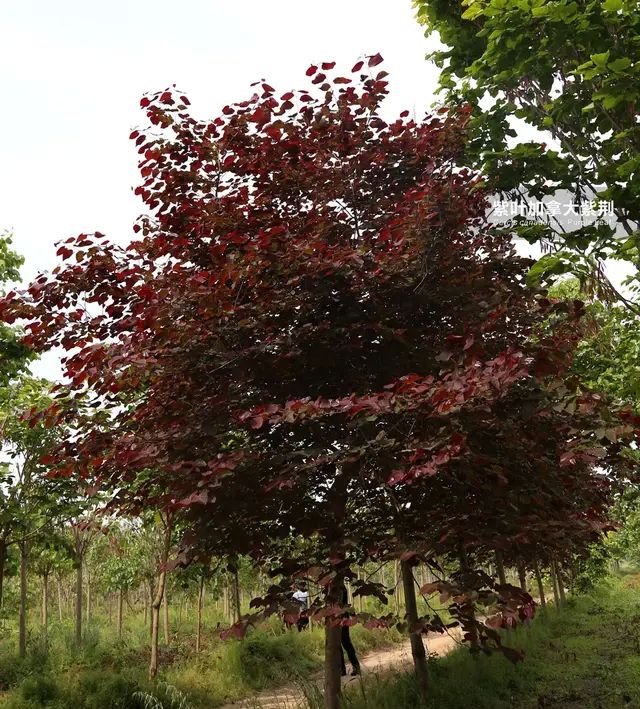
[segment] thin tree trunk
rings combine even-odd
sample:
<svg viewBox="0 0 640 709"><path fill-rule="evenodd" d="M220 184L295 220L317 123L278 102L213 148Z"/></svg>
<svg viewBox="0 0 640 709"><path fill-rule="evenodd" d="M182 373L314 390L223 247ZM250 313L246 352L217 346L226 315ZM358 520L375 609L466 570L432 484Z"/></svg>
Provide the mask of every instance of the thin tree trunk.
<svg viewBox="0 0 640 709"><path fill-rule="evenodd" d="M560 565L555 560L554 563L556 579L558 586L558 590L560 598L560 603L564 604L566 599L564 586L563 585Z"/></svg>
<svg viewBox="0 0 640 709"><path fill-rule="evenodd" d="M421 634L422 628L419 622L415 586L412 568L408 561L402 561L401 566L405 603L406 614L414 666L418 686L421 694L426 699L429 693L429 684L427 658Z"/></svg>
<svg viewBox="0 0 640 709"><path fill-rule="evenodd" d="M230 621L230 604L229 600L230 598L229 583L226 573L224 577L223 594L223 614L226 622Z"/></svg>
<svg viewBox="0 0 640 709"><path fill-rule="evenodd" d="M149 579L148 584L148 596L150 612L149 619L149 628L150 636L152 633L153 611L152 609L154 596L154 592L153 581Z"/></svg>
<svg viewBox="0 0 640 709"><path fill-rule="evenodd" d="M397 559L394 562L394 607L396 616L400 615L400 573L399 569L400 563Z"/></svg>
<svg viewBox="0 0 640 709"><path fill-rule="evenodd" d="M196 641L195 652L199 653L201 649L202 616L204 596L204 583L205 579L203 574L200 578L197 607L197 624Z"/></svg>
<svg viewBox="0 0 640 709"><path fill-rule="evenodd" d="M165 566L168 558L171 540L171 518L168 517L165 525L163 542L160 560L160 568L156 590L151 606L151 652L149 670L149 676L152 680L157 674L158 666L158 643L160 612L160 607L165 595L166 573Z"/></svg>
<svg viewBox="0 0 640 709"><path fill-rule="evenodd" d="M3 606L3 599L4 579L6 556L7 548L7 544L5 539L0 539L0 610Z"/></svg>
<svg viewBox="0 0 640 709"><path fill-rule="evenodd" d="M57 579L57 590L58 612L58 617L60 624L63 620L63 605L62 586L62 582L59 576Z"/></svg>
<svg viewBox="0 0 640 709"><path fill-rule="evenodd" d="M239 581L237 565L233 572L233 592L234 618L234 622L238 622L240 620L241 612L241 605L240 596Z"/></svg>
<svg viewBox="0 0 640 709"><path fill-rule="evenodd" d="M76 560L77 564L76 573L76 590L75 609L76 613L75 624L75 642L77 647L80 647L82 643L82 625L83 619L82 615L83 595L83 554L78 554Z"/></svg>
<svg viewBox="0 0 640 709"><path fill-rule="evenodd" d="M527 591L527 587L526 570L524 563L520 560L517 565L517 569L518 573L520 587L522 591Z"/></svg>
<svg viewBox="0 0 640 709"><path fill-rule="evenodd" d="M86 626L88 627L90 623L91 617L91 588L90 575L87 569L86 584Z"/></svg>
<svg viewBox="0 0 640 709"><path fill-rule="evenodd" d="M163 602L163 631L164 643L168 646L170 642L169 631L169 606L167 588L165 583Z"/></svg>
<svg viewBox="0 0 640 709"><path fill-rule="evenodd" d="M27 632L26 627L27 601L27 567L28 561L27 554L28 554L26 541L21 541L19 545L20 553L20 598L19 621L19 656L22 658L26 657Z"/></svg>
<svg viewBox="0 0 640 709"><path fill-rule="evenodd" d="M148 613L149 599L146 592L146 589L142 588L143 602L143 622L146 627L148 620Z"/></svg>
<svg viewBox="0 0 640 709"><path fill-rule="evenodd" d="M340 709L341 681L341 626L335 623L334 619L327 617L325 621L325 643L324 666L324 709ZM341 603L344 582L341 580L330 584L328 601L335 604Z"/></svg>
<svg viewBox="0 0 640 709"><path fill-rule="evenodd" d="M496 569L499 582L502 585L507 585L506 576L503 562L502 553L496 549L495 555L496 563Z"/></svg>
<svg viewBox="0 0 640 709"><path fill-rule="evenodd" d="M543 608L546 608L546 601L541 574L538 562L536 560L534 563L534 571L538 588L538 592L540 603Z"/></svg>
<svg viewBox="0 0 640 709"><path fill-rule="evenodd" d="M469 571L468 561L465 549L462 543L460 543L459 552L460 564L460 568L463 573L465 573ZM480 646L478 632L476 627L472 627L469 632L470 638L469 638L471 649L476 652ZM475 603L471 600L470 600L462 606L468 611L468 617L475 621L476 613ZM480 656L475 652L474 657Z"/></svg>
<svg viewBox="0 0 640 709"><path fill-rule="evenodd" d="M560 605L560 599L559 595L554 562L551 562L550 567L550 572L553 590L554 600L554 604L557 609Z"/></svg>
<svg viewBox="0 0 640 709"><path fill-rule="evenodd" d="M121 587L118 591L117 604L117 626L118 638L120 641L122 637L123 619L123 591Z"/></svg>
<svg viewBox="0 0 640 709"><path fill-rule="evenodd" d="M49 585L49 574L45 573L42 579L43 583L42 588L42 625L45 637L46 638L48 634L48 613Z"/></svg>

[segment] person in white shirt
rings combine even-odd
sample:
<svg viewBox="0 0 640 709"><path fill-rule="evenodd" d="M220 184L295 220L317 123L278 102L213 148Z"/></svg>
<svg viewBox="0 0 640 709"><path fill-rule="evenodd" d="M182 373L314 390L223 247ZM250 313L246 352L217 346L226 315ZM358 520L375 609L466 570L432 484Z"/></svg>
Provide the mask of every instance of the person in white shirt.
<svg viewBox="0 0 640 709"><path fill-rule="evenodd" d="M301 582L293 594L293 598L300 605L301 613L307 610L309 606L309 594L305 583ZM297 622L297 628L299 632L307 628L309 624L309 618L301 616Z"/></svg>

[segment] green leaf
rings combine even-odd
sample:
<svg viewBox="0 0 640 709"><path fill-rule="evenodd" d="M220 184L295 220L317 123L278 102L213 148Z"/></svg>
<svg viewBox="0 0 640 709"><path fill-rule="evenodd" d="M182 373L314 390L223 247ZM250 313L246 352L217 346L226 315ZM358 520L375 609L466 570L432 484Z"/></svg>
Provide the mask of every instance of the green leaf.
<svg viewBox="0 0 640 709"><path fill-rule="evenodd" d="M622 72L629 67L633 63L629 57L622 57L613 61L608 64L608 68L616 72Z"/></svg>
<svg viewBox="0 0 640 709"><path fill-rule="evenodd" d="M616 12L622 9L624 4L623 0L605 0L602 5L602 9L607 12Z"/></svg>
<svg viewBox="0 0 640 709"><path fill-rule="evenodd" d="M563 255L559 254L547 254L541 258L532 266L527 275L527 284L532 285L539 284L544 278L552 274L561 274L567 272L570 266L565 259Z"/></svg>
<svg viewBox="0 0 640 709"><path fill-rule="evenodd" d="M484 8L480 3L476 1L461 15L462 19L473 20L484 13Z"/></svg>
<svg viewBox="0 0 640 709"><path fill-rule="evenodd" d="M551 9L550 7L545 5L546 6L536 7L532 8L532 17L542 17L549 16Z"/></svg>
<svg viewBox="0 0 640 709"><path fill-rule="evenodd" d="M606 52L597 54L592 54L591 59L596 66L602 67L606 66L609 59L610 53L609 49Z"/></svg>

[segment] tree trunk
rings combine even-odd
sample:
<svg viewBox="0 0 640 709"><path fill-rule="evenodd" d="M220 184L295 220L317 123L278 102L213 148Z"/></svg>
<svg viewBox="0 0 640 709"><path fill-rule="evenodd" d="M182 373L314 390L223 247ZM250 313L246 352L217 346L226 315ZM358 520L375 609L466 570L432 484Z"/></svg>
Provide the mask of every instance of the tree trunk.
<svg viewBox="0 0 640 709"><path fill-rule="evenodd" d="M163 632L164 642L167 647L170 643L169 630L169 606L167 588L165 583L163 602Z"/></svg>
<svg viewBox="0 0 640 709"><path fill-rule="evenodd" d="M19 621L19 656L22 658L26 657L27 632L26 627L27 601L27 544L24 540L19 543L20 555L20 598Z"/></svg>
<svg viewBox="0 0 640 709"><path fill-rule="evenodd" d="M502 553L496 549L495 555L496 563L496 569L499 582L502 585L507 585L506 576L503 562Z"/></svg>
<svg viewBox="0 0 640 709"><path fill-rule="evenodd" d="M565 595L565 591L562 580L561 571L560 565L554 560L555 573L560 599L560 603L564 604L566 599Z"/></svg>
<svg viewBox="0 0 640 709"><path fill-rule="evenodd" d="M149 618L149 629L150 635L152 634L153 610L152 612L153 600L155 595L154 592L153 581L149 579L148 584L148 596L150 613Z"/></svg>
<svg viewBox="0 0 640 709"><path fill-rule="evenodd" d="M223 614L226 622L230 621L230 603L229 601L230 597L229 584L228 579L226 573L224 577L223 594Z"/></svg>
<svg viewBox="0 0 640 709"><path fill-rule="evenodd" d="M58 612L58 619L61 624L63 620L63 607L62 586L62 582L59 576L57 579L57 590Z"/></svg>
<svg viewBox="0 0 640 709"><path fill-rule="evenodd" d="M79 554L76 558L77 567L76 570L76 590L75 609L76 613L75 624L75 642L77 647L80 647L82 643L82 625L83 619L82 615L83 595L83 555Z"/></svg>
<svg viewBox="0 0 640 709"><path fill-rule="evenodd" d="M42 586L42 625L45 637L46 638L48 634L48 614L49 582L49 574L45 573L42 578L43 585Z"/></svg>
<svg viewBox="0 0 640 709"><path fill-rule="evenodd" d="M555 570L555 563L551 561L550 568L550 572L553 590L554 600L554 604L557 609L560 605L560 599L558 589L558 587Z"/></svg>
<svg viewBox="0 0 640 709"><path fill-rule="evenodd" d="M90 576L87 569L86 586L86 626L88 627L90 623L91 615L91 587Z"/></svg>
<svg viewBox="0 0 640 709"><path fill-rule="evenodd" d="M427 659L422 637L422 627L419 622L416 594L412 568L408 561L402 561L401 566L406 612L413 662L418 686L421 694L426 699L429 693L429 684Z"/></svg>
<svg viewBox="0 0 640 709"><path fill-rule="evenodd" d="M480 645L477 627L472 627L469 632L469 642L475 658L480 657L478 652ZM459 548L460 569L463 574L466 574L469 570L468 560L466 552L462 543L460 543ZM467 612L467 617L468 617L475 621L476 617L476 609L474 601L470 599L462 605L462 609Z"/></svg>
<svg viewBox="0 0 640 709"><path fill-rule="evenodd" d="M526 570L524 563L520 560L517 565L517 569L518 573L520 587L522 591L527 591L527 587Z"/></svg>
<svg viewBox="0 0 640 709"><path fill-rule="evenodd" d="M123 616L123 591L121 588L118 590L117 605L117 627L118 639L121 640L122 638Z"/></svg>
<svg viewBox="0 0 640 709"><path fill-rule="evenodd" d="M541 574L538 562L536 560L534 563L534 570L537 584L540 603L543 608L546 608L546 601Z"/></svg>
<svg viewBox="0 0 640 709"><path fill-rule="evenodd" d="M200 578L197 607L197 626L196 639L195 652L199 653L201 649L202 614L204 597L204 583L205 579L203 574Z"/></svg>
<svg viewBox="0 0 640 709"><path fill-rule="evenodd" d="M5 539L0 539L0 610L3 606L3 597L4 579L6 556L7 548L7 544Z"/></svg>
<svg viewBox="0 0 640 709"><path fill-rule="evenodd" d="M164 593L164 573L161 573L159 577L156 594L151 605L151 652L149 670L149 676L151 680L157 675L158 661L158 645L159 625L160 607Z"/></svg>
<svg viewBox="0 0 640 709"><path fill-rule="evenodd" d="M333 625L331 618L325 618L325 647L324 670L324 691L325 709L340 709L341 679L341 663L340 659L341 649L341 629L339 625Z"/></svg>
<svg viewBox="0 0 640 709"><path fill-rule="evenodd" d="M400 563L397 559L394 562L394 605L395 615L399 617L400 611L400 573L399 569Z"/></svg>
<svg viewBox="0 0 640 709"><path fill-rule="evenodd" d="M239 581L237 565L233 572L233 594L234 616L234 622L238 622L240 620L241 612L241 605L240 596Z"/></svg>
<svg viewBox="0 0 640 709"><path fill-rule="evenodd" d="M149 670L149 676L151 680L156 677L158 668L158 643L160 612L160 607L165 596L166 574L165 566L168 558L171 540L171 518L169 517L166 521L164 532L164 537L160 560L160 568L156 590L151 603L151 652Z"/></svg>

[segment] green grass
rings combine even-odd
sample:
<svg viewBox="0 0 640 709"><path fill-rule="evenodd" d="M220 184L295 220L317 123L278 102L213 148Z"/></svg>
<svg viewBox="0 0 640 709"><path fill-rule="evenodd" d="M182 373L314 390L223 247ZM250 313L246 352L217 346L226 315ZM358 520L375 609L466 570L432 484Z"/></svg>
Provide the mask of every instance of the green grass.
<svg viewBox="0 0 640 709"><path fill-rule="evenodd" d="M193 650L193 639L185 625L179 638L173 638L170 648L160 647L160 670L158 682L150 684L146 678L148 657L148 629L135 618L128 619L127 632L122 642L115 637L111 626L97 618L88 631L81 652L74 648L72 627L68 624L52 624L48 645L41 636L31 636L28 655L23 661L16 657L14 636L0 643L0 706L4 709L138 709L146 706L161 709L209 709L227 702L248 697L263 689L274 687L287 682L303 685L321 669L324 640L321 628L299 633L294 629L287 631L277 619L249 633L243 641L220 641L214 632L208 632L204 651L197 656ZM399 641L401 637L397 631L369 631L357 626L353 631L354 642L361 653ZM162 700L159 705L143 698L146 693Z"/></svg>
<svg viewBox="0 0 640 709"><path fill-rule="evenodd" d="M411 672L400 676L375 678L346 693L343 704L350 709L538 709L543 706L564 709L615 709L619 707L640 707L640 593L638 577L611 580L590 594L571 599L559 613L551 609L526 626L506 636L505 643L525 651L525 661L514 665L499 655L472 657L466 649L459 650L444 658L430 660L431 692L428 703L421 701Z"/></svg>
<svg viewBox="0 0 640 709"><path fill-rule="evenodd" d="M204 652L195 656L190 628L185 624L169 648L161 647L161 671L157 682L150 685L146 678L148 630L141 620L131 617L122 643L118 641L108 623L97 618L88 632L81 652L74 650L72 627L53 623L48 647L38 635L31 637L28 657L20 661L15 655L15 637L0 641L0 690L9 689L0 699L2 709L209 709L288 682L313 690L312 677L321 669L324 640L321 628L306 632L286 631L276 619L251 633L242 641L218 641L212 629L207 633ZM429 702L422 702L410 672L389 674L353 684L344 697L344 709L539 709L543 707L562 709L615 709L619 707L640 707L640 574L627 574L608 581L591 594L570 598L564 609L542 613L531 623L505 636L505 643L524 651L525 661L514 665L499 655L472 657L465 648L446 657L430 659L431 691ZM353 631L354 643L361 654L401 639L396 632L369 632L358 626ZM207 628L216 627L212 619L208 619Z"/></svg>

